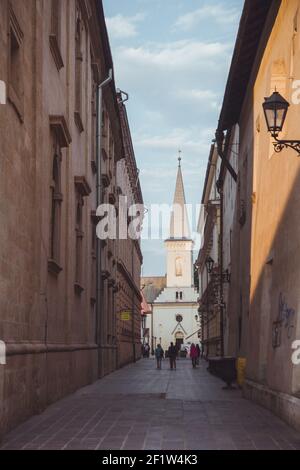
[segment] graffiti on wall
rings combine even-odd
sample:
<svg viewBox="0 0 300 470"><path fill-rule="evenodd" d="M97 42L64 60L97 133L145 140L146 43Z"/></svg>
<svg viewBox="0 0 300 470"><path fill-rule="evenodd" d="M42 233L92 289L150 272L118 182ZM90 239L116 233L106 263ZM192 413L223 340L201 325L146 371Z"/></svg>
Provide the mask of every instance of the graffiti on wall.
<svg viewBox="0 0 300 470"><path fill-rule="evenodd" d="M273 336L272 342L274 348L280 347L282 338L282 333L284 333L288 339L291 339L293 334L294 328L294 322L296 313L294 309L289 306L283 293L280 293L279 297L278 310L278 314L276 319L273 323L273 332L272 336Z"/></svg>

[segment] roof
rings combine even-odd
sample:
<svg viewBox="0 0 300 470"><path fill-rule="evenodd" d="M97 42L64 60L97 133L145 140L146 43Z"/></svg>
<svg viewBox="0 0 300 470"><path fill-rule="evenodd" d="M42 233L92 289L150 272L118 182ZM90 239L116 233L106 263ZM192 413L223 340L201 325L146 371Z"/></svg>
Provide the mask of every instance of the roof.
<svg viewBox="0 0 300 470"><path fill-rule="evenodd" d="M130 129L126 107L122 98L122 94L120 90L117 94L120 113L121 127L122 131L123 143L123 149L129 175L132 190L135 196L135 202L139 204L143 204L143 199L139 177L139 171L137 167L135 156Z"/></svg>
<svg viewBox="0 0 300 470"><path fill-rule="evenodd" d="M191 286L192 287L166 287L160 294L156 299L154 303L157 304L177 304L179 309L186 304L196 304L197 302L198 294L195 288ZM181 291L183 294L183 298L176 300L176 292Z"/></svg>
<svg viewBox="0 0 300 470"><path fill-rule="evenodd" d="M143 291L141 289L141 295L142 299L141 306L141 314L144 315L151 313L152 311L151 307L150 307L145 298Z"/></svg>
<svg viewBox="0 0 300 470"><path fill-rule="evenodd" d="M148 304L152 304L156 298L157 298L161 291L165 288L166 284L166 277L164 276L159 276L155 277L145 277L141 278L141 287L144 297Z"/></svg>
<svg viewBox="0 0 300 470"><path fill-rule="evenodd" d="M281 4L281 0L245 0L244 6L241 19L227 83L222 107L220 115L218 129L223 131L231 128L239 119L247 89L253 72L255 62L259 55L263 54L264 47L266 44L278 13L279 8Z"/></svg>

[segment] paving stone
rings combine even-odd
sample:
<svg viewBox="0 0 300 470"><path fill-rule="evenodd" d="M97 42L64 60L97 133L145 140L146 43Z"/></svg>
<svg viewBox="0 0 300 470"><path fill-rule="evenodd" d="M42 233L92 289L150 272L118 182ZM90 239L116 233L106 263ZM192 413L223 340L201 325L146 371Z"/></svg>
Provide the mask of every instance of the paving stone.
<svg viewBox="0 0 300 470"><path fill-rule="evenodd" d="M74 449L137 450L141 449L154 450L165 450L270 449L300 449L300 435L268 410L242 398L241 390L224 391L220 380L208 374L205 361L193 372L189 361L179 360L176 373L166 368L161 371L157 371L152 360L143 360L118 371L58 402L48 408L41 414L33 417L6 436L2 444L2 449Z"/></svg>

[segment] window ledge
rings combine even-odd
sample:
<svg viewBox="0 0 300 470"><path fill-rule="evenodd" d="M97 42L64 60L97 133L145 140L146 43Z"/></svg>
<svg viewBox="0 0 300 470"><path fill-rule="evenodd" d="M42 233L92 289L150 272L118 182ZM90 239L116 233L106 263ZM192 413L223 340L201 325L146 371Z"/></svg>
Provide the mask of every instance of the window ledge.
<svg viewBox="0 0 300 470"><path fill-rule="evenodd" d="M110 272L106 270L102 270L101 272L101 276L103 280L105 280L109 278L110 276Z"/></svg>
<svg viewBox="0 0 300 470"><path fill-rule="evenodd" d="M20 99L12 86L13 85L9 85L8 90L8 99L11 103L16 112L21 123L25 122L24 121L24 116L23 107L21 99Z"/></svg>
<svg viewBox="0 0 300 470"><path fill-rule="evenodd" d="M84 291L84 287L82 286L81 285L79 282L75 282L74 284L74 288L75 292L77 295L82 295L80 294Z"/></svg>
<svg viewBox="0 0 300 470"><path fill-rule="evenodd" d="M95 160L91 160L91 167L92 171L94 174L97 173L97 164Z"/></svg>
<svg viewBox="0 0 300 470"><path fill-rule="evenodd" d="M49 37L50 49L58 71L60 71L60 69L64 67L64 65L59 46L57 38L57 36L53 34L52 33Z"/></svg>
<svg viewBox="0 0 300 470"><path fill-rule="evenodd" d="M48 259L48 272L56 276L57 277L62 270L62 268L58 263L58 262L53 259Z"/></svg>
<svg viewBox="0 0 300 470"><path fill-rule="evenodd" d="M85 176L75 176L74 179L75 186L78 192L82 197L86 197L90 195L92 191L91 188L86 179Z"/></svg>
<svg viewBox="0 0 300 470"><path fill-rule="evenodd" d="M74 117L75 123L80 133L82 133L84 130L84 128L80 113L79 111L75 111L74 113Z"/></svg>
<svg viewBox="0 0 300 470"><path fill-rule="evenodd" d="M108 175L106 174L102 174L101 176L101 180L102 184L104 187L104 188L108 188L110 184L110 180Z"/></svg>

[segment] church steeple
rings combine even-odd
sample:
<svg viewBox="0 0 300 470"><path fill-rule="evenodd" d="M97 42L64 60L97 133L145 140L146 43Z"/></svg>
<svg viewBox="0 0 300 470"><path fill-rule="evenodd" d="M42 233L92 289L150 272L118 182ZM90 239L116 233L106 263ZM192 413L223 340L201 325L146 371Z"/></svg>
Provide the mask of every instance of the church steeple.
<svg viewBox="0 0 300 470"><path fill-rule="evenodd" d="M174 198L173 201L173 205L170 222L170 239L190 239L190 233L188 217L186 205L185 194L182 174L181 165L182 158L181 157L181 150L179 150L178 167Z"/></svg>
<svg viewBox="0 0 300 470"><path fill-rule="evenodd" d="M193 258L192 254L193 246L193 242L191 238L186 204L181 164L181 151L179 151L179 162L177 174L176 184L170 223L170 235L169 239L165 241L165 246L167 253L167 287L191 287L193 284Z"/></svg>

